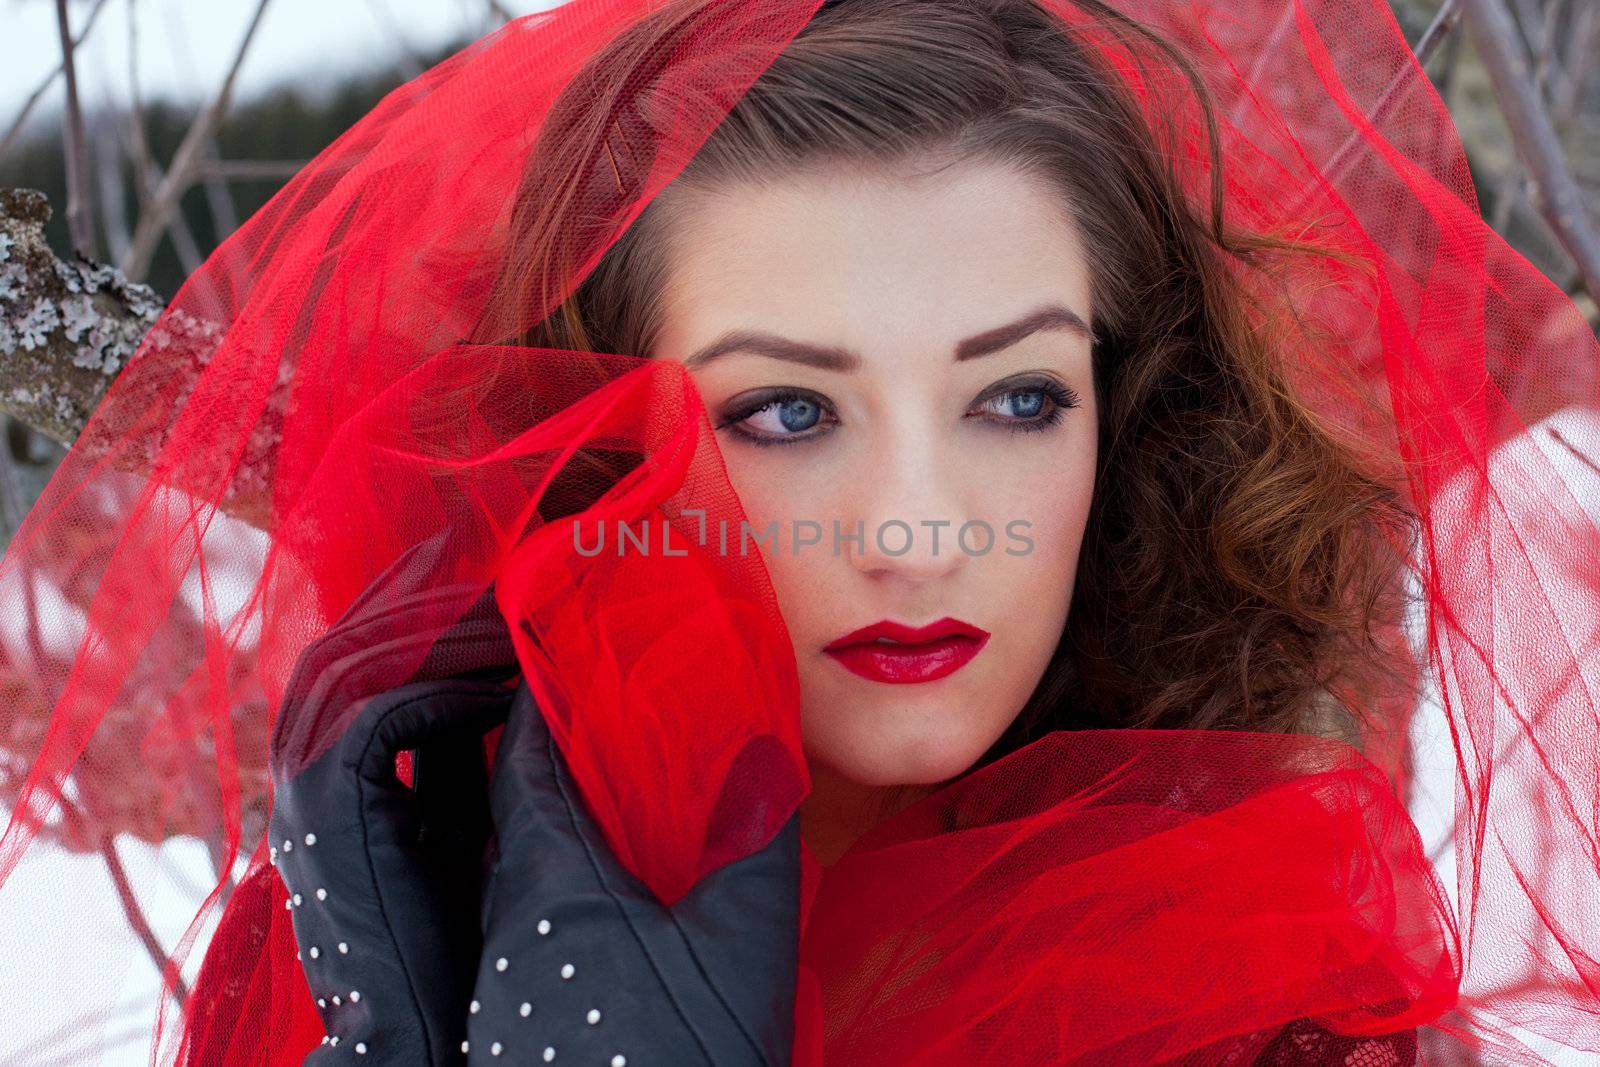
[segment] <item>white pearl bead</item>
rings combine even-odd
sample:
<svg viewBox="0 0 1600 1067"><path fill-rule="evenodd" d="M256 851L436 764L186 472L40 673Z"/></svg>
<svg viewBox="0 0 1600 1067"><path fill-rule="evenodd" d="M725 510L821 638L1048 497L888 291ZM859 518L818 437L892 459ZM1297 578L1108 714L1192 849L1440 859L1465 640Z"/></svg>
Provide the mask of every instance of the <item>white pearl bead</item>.
<svg viewBox="0 0 1600 1067"><path fill-rule="evenodd" d="M544 1050L543 1055L544 1062L549 1062L553 1060L555 1056L555 1049L548 1045Z"/></svg>
<svg viewBox="0 0 1600 1067"><path fill-rule="evenodd" d="M292 908L293 904L292 899L286 898L284 907L285 906L286 910Z"/></svg>
<svg viewBox="0 0 1600 1067"><path fill-rule="evenodd" d="M576 971L572 963L567 963L562 966L560 974L563 979L570 979Z"/></svg>
<svg viewBox="0 0 1600 1067"><path fill-rule="evenodd" d="M601 1012L597 1009L590 1009L587 1014L586 1019L589 1024L594 1025L598 1023L601 1017Z"/></svg>
<svg viewBox="0 0 1600 1067"><path fill-rule="evenodd" d="M332 1005L338 1006L342 1004L342 1000L340 996L334 995L331 999Z"/></svg>
<svg viewBox="0 0 1600 1067"><path fill-rule="evenodd" d="M335 1035L330 1038L330 1045L335 1046L338 1044L340 1039L339 1036Z"/></svg>
<svg viewBox="0 0 1600 1067"><path fill-rule="evenodd" d="M462 1053L467 1053L469 1050L469 1042L465 1040L461 1043L461 1049Z"/></svg>
<svg viewBox="0 0 1600 1067"><path fill-rule="evenodd" d="M302 961L302 956L301 952L297 949L296 956L297 961Z"/></svg>
<svg viewBox="0 0 1600 1067"><path fill-rule="evenodd" d="M294 906L300 906L303 902L302 894L296 893L291 898L293 902Z"/></svg>
<svg viewBox="0 0 1600 1067"><path fill-rule="evenodd" d="M520 1007L519 1011L522 1017L528 1017L531 1013L532 1005L528 1002L524 1002Z"/></svg>
<svg viewBox="0 0 1600 1067"><path fill-rule="evenodd" d="M304 839L306 846L313 846L316 844L317 838L314 833L307 833Z"/></svg>
<svg viewBox="0 0 1600 1067"><path fill-rule="evenodd" d="M611 1067L625 1067L626 1063L625 1057L621 1054L613 1055L611 1062Z"/></svg>
<svg viewBox="0 0 1600 1067"><path fill-rule="evenodd" d="M310 956L314 959L319 958L320 954L320 948L316 946L312 946L309 951Z"/></svg>
<svg viewBox="0 0 1600 1067"><path fill-rule="evenodd" d="M367 1050L366 1044L362 1042L359 1042L355 1045L354 1050L358 1055L362 1055L366 1054Z"/></svg>
<svg viewBox="0 0 1600 1067"><path fill-rule="evenodd" d="M491 1055L496 1057L500 1056L502 1049L502 1043L496 1042L491 1045Z"/></svg>
<svg viewBox="0 0 1600 1067"><path fill-rule="evenodd" d="M325 888L319 887L316 891L316 896L319 901L325 901L327 898L327 892Z"/></svg>
<svg viewBox="0 0 1600 1067"><path fill-rule="evenodd" d="M338 942L337 949L340 954L348 954L348 944L344 942Z"/></svg>
<svg viewBox="0 0 1600 1067"><path fill-rule="evenodd" d="M275 865L278 855L278 850L275 846L269 848L269 862Z"/></svg>
<svg viewBox="0 0 1600 1067"><path fill-rule="evenodd" d="M497 959L495 966L497 971L504 972L508 966L508 959L504 957L501 957Z"/></svg>
<svg viewBox="0 0 1600 1067"><path fill-rule="evenodd" d="M327 1002L325 998L318 998L317 1002L318 1008L327 1008Z"/></svg>
<svg viewBox="0 0 1600 1067"><path fill-rule="evenodd" d="M293 840L285 839L283 846L283 851L286 852L292 851L293 845Z"/></svg>
<svg viewBox="0 0 1600 1067"><path fill-rule="evenodd" d="M329 1042L329 1037L325 1034L322 1039L321 1042L322 1045L327 1045Z"/></svg>
<svg viewBox="0 0 1600 1067"><path fill-rule="evenodd" d="M546 919L541 919L537 925L537 932L541 935L548 935L551 928L550 922Z"/></svg>
<svg viewBox="0 0 1600 1067"><path fill-rule="evenodd" d="M359 1002L361 998L361 993L357 990L352 990L349 994L349 1000L353 1003Z"/></svg>
<svg viewBox="0 0 1600 1067"><path fill-rule="evenodd" d="M469 1006L469 1012L475 1014L479 1012L481 1007L479 1000L473 999Z"/></svg>

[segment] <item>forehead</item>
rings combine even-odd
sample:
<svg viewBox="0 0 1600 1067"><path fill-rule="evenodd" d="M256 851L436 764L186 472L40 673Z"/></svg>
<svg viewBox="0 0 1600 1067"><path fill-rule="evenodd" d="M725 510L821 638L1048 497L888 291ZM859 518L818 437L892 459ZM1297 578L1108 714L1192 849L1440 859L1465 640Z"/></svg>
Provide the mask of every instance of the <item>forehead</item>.
<svg viewBox="0 0 1600 1067"><path fill-rule="evenodd" d="M1045 179L1004 164L964 162L930 175L833 167L688 193L675 203L667 236L666 315L670 331L696 337L725 329L754 327L828 334L810 339L877 347L890 334L935 343L942 335L960 337L996 324L1050 300L1064 302L1087 321L1091 318L1089 269L1066 195Z"/></svg>

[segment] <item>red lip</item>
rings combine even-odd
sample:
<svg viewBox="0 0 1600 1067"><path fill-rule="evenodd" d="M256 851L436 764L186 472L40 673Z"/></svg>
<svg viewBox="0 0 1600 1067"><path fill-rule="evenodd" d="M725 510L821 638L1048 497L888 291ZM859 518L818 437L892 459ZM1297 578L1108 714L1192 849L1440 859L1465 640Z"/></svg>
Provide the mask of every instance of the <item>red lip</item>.
<svg viewBox="0 0 1600 1067"><path fill-rule="evenodd" d="M931 681L951 674L969 662L986 643L990 635L988 631L951 617L946 617L922 627L912 627L889 620L883 620L851 632L826 645L824 650L845 668L862 677L890 684L904 684ZM900 644L877 643L879 637L888 638Z"/></svg>

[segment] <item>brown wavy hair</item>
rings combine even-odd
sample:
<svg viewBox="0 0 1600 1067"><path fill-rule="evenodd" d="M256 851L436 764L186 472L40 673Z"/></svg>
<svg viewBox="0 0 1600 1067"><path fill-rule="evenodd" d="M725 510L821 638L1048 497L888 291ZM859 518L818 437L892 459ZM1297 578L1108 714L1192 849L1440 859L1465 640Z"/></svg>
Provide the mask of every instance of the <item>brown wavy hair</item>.
<svg viewBox="0 0 1600 1067"><path fill-rule="evenodd" d="M817 165L888 166L911 161L1008 163L1052 179L1071 208L1091 258L1099 444L1096 486L1062 640L1033 696L979 767L1049 730L1094 727L1215 728L1332 735L1359 744L1389 722L1378 711L1410 708L1417 676L1401 630L1404 564L1415 528L1395 471L1383 470L1358 436L1321 418L1290 389L1280 358L1315 340L1287 309L1290 268L1274 283L1273 263L1331 253L1293 240L1232 231L1226 223L1218 131L1203 82L1176 47L1099 2L1078 3L1088 23L1070 27L1032 0L830 0L766 68L668 186L618 236L570 295L555 289L583 265L561 261L561 248L594 246L593 234L639 198L649 161L628 131L640 113L625 97L658 74L677 36L701 31L721 0L679 0L632 25L587 65L550 116L511 225L516 251L498 282L501 307L546 299L557 310L515 338L520 345L648 355L660 323L665 240L679 189L703 189ZM1177 79L1196 108L1173 107L1172 129L1156 128L1086 33ZM1214 162L1199 195L1186 194L1169 150L1198 115Z"/></svg>

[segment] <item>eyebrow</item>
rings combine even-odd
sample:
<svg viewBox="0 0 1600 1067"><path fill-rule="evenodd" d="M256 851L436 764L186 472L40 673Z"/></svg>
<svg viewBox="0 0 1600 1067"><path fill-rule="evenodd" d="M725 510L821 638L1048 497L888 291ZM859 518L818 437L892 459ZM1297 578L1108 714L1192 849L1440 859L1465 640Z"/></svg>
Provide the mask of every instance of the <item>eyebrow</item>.
<svg viewBox="0 0 1600 1067"><path fill-rule="evenodd" d="M861 355L846 348L808 344L772 334L750 330L736 330L697 350L683 361L686 367L697 367L736 352L762 355L827 370L850 372L861 366ZM963 340L955 346L954 361L960 362L977 358L1003 350L1042 330L1066 329L1093 341L1095 336L1082 318L1064 305L1049 304L1014 322L988 330Z"/></svg>

